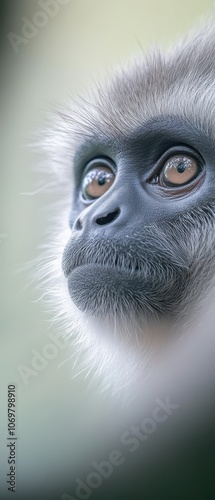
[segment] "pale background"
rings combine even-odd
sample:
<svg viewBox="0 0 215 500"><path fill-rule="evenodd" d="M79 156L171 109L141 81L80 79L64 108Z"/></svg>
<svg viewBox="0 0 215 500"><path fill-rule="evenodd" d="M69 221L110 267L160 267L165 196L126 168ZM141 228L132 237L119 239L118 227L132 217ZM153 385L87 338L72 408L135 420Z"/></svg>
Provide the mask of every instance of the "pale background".
<svg viewBox="0 0 215 500"><path fill-rule="evenodd" d="M43 28L26 45L20 44L18 55L14 51L6 35L10 32L21 34L23 15L30 20L40 8L36 0L26 1L19 0L4 2L9 9L2 10L3 19L1 79L2 83L1 100L3 109L2 132L2 146L0 212L1 312L0 415L2 420L0 430L1 445L0 458L1 499L10 498L6 491L7 454L6 443L6 391L8 383L17 383L17 426L18 430L17 455L18 485L17 490L23 499L38 487L41 500L48 499L54 477L57 485L52 500L59 498L65 489L64 485L73 485L77 466L89 452L89 460L93 460L98 424L111 407L110 399L96 391L96 384L89 388L89 381L84 379L84 374L73 379L72 365L68 362L57 368L69 355L67 349L58 349L56 355L37 376L31 375L29 382L26 386L17 371L21 363L31 369L32 349L41 352L45 345L51 342L47 334L55 330L50 325L52 319L37 300L36 283L29 284L29 270L19 271L37 255L49 221L44 216L44 207L53 200L50 194L23 195L35 191L39 179L32 168L35 164L35 155L25 147L30 132L41 126L46 109L53 103L65 103L69 95L79 94L112 67L127 60L128 57L155 42L165 44L176 39L202 17L214 3L210 0L70 0L67 5L60 6L58 14Z"/></svg>

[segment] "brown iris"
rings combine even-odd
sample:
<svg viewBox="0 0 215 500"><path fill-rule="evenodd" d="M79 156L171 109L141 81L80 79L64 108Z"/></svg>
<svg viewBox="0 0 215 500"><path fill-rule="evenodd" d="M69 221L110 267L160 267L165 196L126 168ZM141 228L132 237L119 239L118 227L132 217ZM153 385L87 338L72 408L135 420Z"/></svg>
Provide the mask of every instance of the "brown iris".
<svg viewBox="0 0 215 500"><path fill-rule="evenodd" d="M91 200L96 199L100 197L106 193L110 188L115 180L115 176L111 168L107 166L99 165L91 167L84 176L82 182L82 195L84 199Z"/></svg>
<svg viewBox="0 0 215 500"><path fill-rule="evenodd" d="M170 157L165 163L161 173L160 180L161 185L166 186L180 186L188 183L192 181L196 177L199 172L199 168L198 164L196 160L190 156L186 156L181 154Z"/></svg>

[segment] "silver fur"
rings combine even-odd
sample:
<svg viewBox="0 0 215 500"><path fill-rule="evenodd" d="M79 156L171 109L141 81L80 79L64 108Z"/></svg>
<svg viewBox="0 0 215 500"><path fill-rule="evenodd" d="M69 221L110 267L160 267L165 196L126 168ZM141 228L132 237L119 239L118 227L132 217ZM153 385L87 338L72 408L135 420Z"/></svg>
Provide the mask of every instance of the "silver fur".
<svg viewBox="0 0 215 500"><path fill-rule="evenodd" d="M148 55L140 55L125 68L120 69L103 85L98 85L86 99L80 99L77 103L71 102L66 109L60 108L54 116L52 127L48 127L42 146L43 152L48 160L47 168L51 174L57 188L61 187L62 199L60 213L56 217L53 227L57 236L53 239L52 228L44 261L40 266L40 274L51 305L59 311L56 318L60 320L60 330L71 337L76 347L76 355L84 360L84 367L88 373L92 369L103 376L106 386L110 384L114 392L123 389L125 393L137 378L148 375L151 366L154 352L143 338L143 324L146 331L148 325L131 315L130 321L122 315L119 323L116 316L109 320L91 317L81 311L72 303L61 268L61 260L64 247L70 236L70 232L67 225L72 187L72 169L73 159L84 139L91 139L96 134L105 139L125 137L150 119L172 116L182 117L197 130L203 130L207 137L215 144L215 21L212 21L193 31L183 40L174 47L163 52L157 48L152 50ZM155 225L148 228L145 243L152 237L159 239L161 251L171 254L174 265L189 271L192 278L183 298L183 307L179 303L173 329L184 332L192 315L196 314L206 299L208 290L214 286L215 266L215 187L214 198L208 203L178 218L180 229L180 254L176 250L176 243L178 236L170 222L161 228ZM159 283L159 274L163 272L159 267L159 255L156 270L148 262L148 268L141 251L139 262L148 274ZM89 248L82 248L86 260L93 257ZM123 268L129 265L128 258L124 257L120 264ZM169 280L173 279L173 269L169 268Z"/></svg>

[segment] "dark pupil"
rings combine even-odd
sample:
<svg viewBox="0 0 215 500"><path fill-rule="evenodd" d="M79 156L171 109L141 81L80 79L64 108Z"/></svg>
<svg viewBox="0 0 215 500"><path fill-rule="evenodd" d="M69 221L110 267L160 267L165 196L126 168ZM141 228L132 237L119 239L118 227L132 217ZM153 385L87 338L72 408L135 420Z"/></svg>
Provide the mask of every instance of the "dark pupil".
<svg viewBox="0 0 215 500"><path fill-rule="evenodd" d="M100 176L98 179L98 184L101 185L101 186L105 184L106 180L104 176Z"/></svg>
<svg viewBox="0 0 215 500"><path fill-rule="evenodd" d="M186 167L185 163L184 162L180 162L177 167L177 171L180 173L183 173L185 171Z"/></svg>

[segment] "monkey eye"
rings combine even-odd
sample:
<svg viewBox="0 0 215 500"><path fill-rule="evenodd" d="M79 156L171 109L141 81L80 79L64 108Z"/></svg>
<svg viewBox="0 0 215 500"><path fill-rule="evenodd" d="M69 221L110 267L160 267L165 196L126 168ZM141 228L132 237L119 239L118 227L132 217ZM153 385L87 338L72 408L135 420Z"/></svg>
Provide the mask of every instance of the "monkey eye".
<svg viewBox="0 0 215 500"><path fill-rule="evenodd" d="M87 166L87 172L85 168L85 172L82 179L82 187L81 185L82 197L86 200L95 200L103 195L109 190L113 183L115 179L115 174L111 167L110 167L108 163L96 160L92 160Z"/></svg>
<svg viewBox="0 0 215 500"><path fill-rule="evenodd" d="M198 162L192 157L188 155L179 154L171 157L165 162L161 172L159 180L161 185L165 187L172 186L181 186L190 182L199 174L201 170Z"/></svg>
<svg viewBox="0 0 215 500"><path fill-rule="evenodd" d="M199 174L201 170L198 162L191 156L180 154L179 155L175 155L170 158L165 162L160 175L160 184L163 186L181 186L190 182Z"/></svg>

